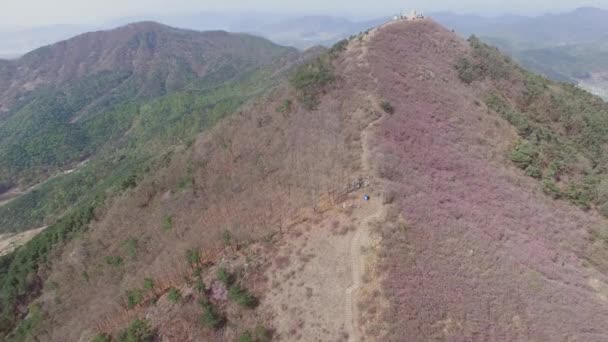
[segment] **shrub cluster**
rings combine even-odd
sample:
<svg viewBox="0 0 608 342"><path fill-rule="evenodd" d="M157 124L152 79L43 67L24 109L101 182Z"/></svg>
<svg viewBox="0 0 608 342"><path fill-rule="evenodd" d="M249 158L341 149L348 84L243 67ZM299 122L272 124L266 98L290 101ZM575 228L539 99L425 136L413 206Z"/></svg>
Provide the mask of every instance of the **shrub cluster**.
<svg viewBox="0 0 608 342"><path fill-rule="evenodd" d="M293 104L291 100L287 99L285 100L284 100L280 106L276 108L276 111L279 113L291 113Z"/></svg>
<svg viewBox="0 0 608 342"><path fill-rule="evenodd" d="M389 114L393 114L395 110L391 103L387 101L383 101L381 104L383 111Z"/></svg>
<svg viewBox="0 0 608 342"><path fill-rule="evenodd" d="M112 266L114 267L118 267L122 265L123 264L123 260L122 257L118 256L106 256L105 260L107 264Z"/></svg>
<svg viewBox="0 0 608 342"><path fill-rule="evenodd" d="M224 267L220 267L217 271L217 277L222 283L228 287L232 284L233 278L232 280L232 276Z"/></svg>
<svg viewBox="0 0 608 342"><path fill-rule="evenodd" d="M270 342L272 338L272 332L268 329L261 325L257 325L253 331L254 332L247 331L243 332L239 337L239 342Z"/></svg>
<svg viewBox="0 0 608 342"><path fill-rule="evenodd" d="M339 41L332 46L328 52L331 58L335 58L340 55L339 54L347 49L349 43L349 39L344 39Z"/></svg>
<svg viewBox="0 0 608 342"><path fill-rule="evenodd" d="M142 302L144 298L144 291L140 289L134 289L132 290L128 290L126 293L127 301L127 305L130 310Z"/></svg>
<svg viewBox="0 0 608 342"><path fill-rule="evenodd" d="M168 215L164 217L162 225L162 230L166 232L171 230L173 227L173 220L172 216L168 216Z"/></svg>
<svg viewBox="0 0 608 342"><path fill-rule="evenodd" d="M225 320L218 312L211 302L206 300L202 300L199 304L201 305L203 311L201 315L201 321L203 325L209 328L214 329L218 329L222 327L225 321Z"/></svg>
<svg viewBox="0 0 608 342"><path fill-rule="evenodd" d="M196 267L200 262L201 255L200 254L200 250L196 249L188 249L186 252L186 259L188 263L191 267Z"/></svg>
<svg viewBox="0 0 608 342"><path fill-rule="evenodd" d="M509 58L501 54L499 50L484 43L474 35L467 39L472 49L472 58L462 57L458 60L454 66L458 73L458 77L464 82L468 84L483 79L487 77L495 80L507 77L512 67L512 62Z"/></svg>
<svg viewBox="0 0 608 342"><path fill-rule="evenodd" d="M131 259L135 259L137 257L138 249L138 240L135 238L127 238L123 243L127 253Z"/></svg>
<svg viewBox="0 0 608 342"><path fill-rule="evenodd" d="M168 292L167 297L169 301L175 304L181 302L182 299L182 295L180 290L173 287L171 288L170 288Z"/></svg>
<svg viewBox="0 0 608 342"><path fill-rule="evenodd" d="M111 342L112 340L110 335L104 333L100 333L96 335L95 335L91 341L94 342Z"/></svg>
<svg viewBox="0 0 608 342"><path fill-rule="evenodd" d="M233 284L229 289L228 295L230 299L239 305L248 308L254 308L257 304L257 299L252 295L251 295L247 289L243 288L237 284Z"/></svg>
<svg viewBox="0 0 608 342"><path fill-rule="evenodd" d="M298 92L298 99L305 108L309 110L315 110L319 103L318 95L320 95L324 87L335 80L334 69L328 56L322 56L309 63L298 67L290 79L290 82Z"/></svg>
<svg viewBox="0 0 608 342"><path fill-rule="evenodd" d="M155 337L155 333L151 327L148 321L136 319L128 327L119 334L117 341L120 342L152 342Z"/></svg>

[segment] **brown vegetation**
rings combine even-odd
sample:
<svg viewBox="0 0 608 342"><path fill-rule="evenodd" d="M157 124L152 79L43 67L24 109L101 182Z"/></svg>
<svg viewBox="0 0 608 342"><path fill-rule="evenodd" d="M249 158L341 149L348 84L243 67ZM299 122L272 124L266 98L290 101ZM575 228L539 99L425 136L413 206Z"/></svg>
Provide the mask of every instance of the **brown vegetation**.
<svg viewBox="0 0 608 342"><path fill-rule="evenodd" d="M166 158L167 162L136 187L114 201L85 236L71 243L49 272L49 281L58 284L57 288L45 290L41 300L45 312L61 323L49 328L48 340L76 340L95 330L99 324L125 310L124 291L140 287L145 277L160 281L187 265L183 256L186 250L195 248L204 252L217 248L227 247L229 251L235 252L256 241L271 239L273 235L288 232L290 228L324 210L358 178L360 167L360 130L373 115L356 109L361 101L353 101L350 88L335 84L333 90L345 95L338 97L323 97L319 109L311 111L298 107L293 100L290 111L276 111L288 99L295 99L295 93L285 88L276 89L268 98L260 99L222 122L187 149L178 149ZM131 259L123 242L137 236L136 252ZM105 261L106 256L121 256L123 263L110 268ZM190 177L187 186L183 186L183 177ZM167 229L167 217L171 218L171 228ZM226 247L226 231L231 239ZM153 319L152 325L162 324Z"/></svg>

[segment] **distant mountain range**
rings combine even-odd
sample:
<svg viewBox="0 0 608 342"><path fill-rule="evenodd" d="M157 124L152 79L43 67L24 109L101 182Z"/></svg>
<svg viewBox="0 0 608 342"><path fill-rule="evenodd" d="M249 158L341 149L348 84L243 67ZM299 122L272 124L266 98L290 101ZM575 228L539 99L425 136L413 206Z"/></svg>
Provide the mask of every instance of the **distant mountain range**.
<svg viewBox="0 0 608 342"><path fill-rule="evenodd" d="M5 63L4 74L10 74L10 84L0 84L0 111L6 108L11 101L18 98L18 93L49 85L58 86L92 74L108 71L118 73L123 72L138 78L137 91L142 94L148 91L145 87L147 77L161 78L165 81L160 86L165 90L157 91L155 95L182 87L191 80L192 75L203 77L223 65L235 62L239 68L246 68L251 64L272 58L267 47L274 44L261 38L248 35L231 34L221 31L200 32L176 29L153 22L140 22L109 31L94 32L82 34L66 41L37 49L14 61ZM281 48L277 46L277 50L288 51L288 48Z"/></svg>
<svg viewBox="0 0 608 342"><path fill-rule="evenodd" d="M391 15L371 20L355 20L341 17L325 16L301 16L290 14L235 12L201 12L196 14L164 16L159 15L128 17L115 20L99 25L60 25L9 31L0 31L0 56L13 56L24 53L38 47L66 39L83 32L111 28L139 21L151 20L175 27L202 31L207 30L225 30L233 32L244 32L263 36L281 44L297 47L302 49L321 44L327 45L348 36L378 25L388 20ZM511 49L538 48L594 42L608 38L608 11L599 8L585 7L570 12L537 16L528 16L506 15L495 17L488 17L441 12L428 14L444 26L455 29L459 34L466 36L474 34L490 38L504 48L509 44Z"/></svg>
<svg viewBox="0 0 608 342"><path fill-rule="evenodd" d="M506 15L495 17L487 17L441 12L428 14L438 22L465 37L475 34L509 54L525 66L555 80L579 83L599 78L601 84L607 69L604 61L608 60L605 47L608 42L608 11L599 8L583 7L570 12L532 17L528 16ZM197 30L223 30L249 33L264 37L282 45L295 47L302 50L318 45L330 46L337 41L379 25L389 20L389 16L372 20L357 20L328 16L300 16L289 14L238 12L201 12L196 14L164 16L160 15L123 18L102 25L94 26L61 25L8 32L0 32L0 58L13 58L30 50L68 38L82 32L110 28L136 21L153 20L175 27Z"/></svg>
<svg viewBox="0 0 608 342"><path fill-rule="evenodd" d="M0 183L0 236L0 282L0 341L316 341L564 341L608 341L608 153L608 103L572 85L554 82L528 71L477 38L463 39L433 20L396 20L324 49L308 49L306 54L248 34L183 30L151 22L139 22L108 31L87 33L34 51L15 61L0 61L0 92L5 110L0 120ZM305 19L303 25L338 33L347 22ZM5 233L39 227L23 237L16 248Z"/></svg>
<svg viewBox="0 0 608 342"><path fill-rule="evenodd" d="M491 18L476 16L466 16L449 13L433 13L433 18L447 27L454 28L459 34L467 36L473 34L493 38L497 43L512 44L509 48L523 49L549 47L593 42L608 39L608 11L598 8L584 7L570 12L558 14L549 14L536 17L514 16L510 15Z"/></svg>
<svg viewBox="0 0 608 342"><path fill-rule="evenodd" d="M215 30L224 30L232 32L243 32L261 36L283 45L305 49L318 45L330 45L341 39L379 25L386 21L389 17L360 21L328 16L298 16L286 14L244 13L228 13L202 12L197 14L174 16L143 16L123 18L99 25L92 26L62 25L0 32L0 56L13 57L27 52L39 47L63 40L84 32L113 28L133 22L146 21L156 21L174 27L200 31Z"/></svg>

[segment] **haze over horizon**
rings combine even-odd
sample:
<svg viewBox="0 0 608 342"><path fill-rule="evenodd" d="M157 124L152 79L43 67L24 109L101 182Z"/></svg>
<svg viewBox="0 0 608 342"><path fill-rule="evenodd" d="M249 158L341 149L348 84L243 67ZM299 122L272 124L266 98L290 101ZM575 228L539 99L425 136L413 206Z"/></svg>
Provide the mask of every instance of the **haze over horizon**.
<svg viewBox="0 0 608 342"><path fill-rule="evenodd" d="M518 0L506 2L502 1L464 0L456 4L444 0L416 1L407 2L392 0L383 0L379 2L349 1L335 1L330 4L324 1L316 0L309 1L305 4L285 4L276 0L268 0L258 1L254 4L240 0L228 0L218 4L212 1L177 0L173 1L161 0L132 0L128 1L110 0L95 0L83 2L76 0L60 0L42 3L35 0L5 0L0 16L0 29L11 29L70 24L83 25L96 25L126 17L141 17L163 15L181 15L208 11L276 13L303 15L321 14L348 17L370 17L386 15L402 10L415 9L426 12L447 11L466 14L476 14L490 16L506 14L531 15L562 12L581 7L589 7L608 8L608 0L580 0L576 1L560 0L552 1L542 0L530 1Z"/></svg>

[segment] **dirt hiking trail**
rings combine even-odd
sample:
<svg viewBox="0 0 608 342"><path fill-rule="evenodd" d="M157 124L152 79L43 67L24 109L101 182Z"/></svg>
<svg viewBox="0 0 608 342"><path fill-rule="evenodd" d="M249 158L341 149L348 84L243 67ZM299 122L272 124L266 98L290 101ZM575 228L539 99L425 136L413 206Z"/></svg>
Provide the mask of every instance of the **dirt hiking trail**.
<svg viewBox="0 0 608 342"><path fill-rule="evenodd" d="M381 120L383 116L371 122L362 132L362 163L364 174L367 175L369 184L372 186L370 190L374 192L367 204L366 212L370 213L360 223L350 243L350 254L352 283L345 291L345 319L346 328L349 337L349 341L358 341L362 340L360 331L362 326L359 324L358 299L359 291L362 285L366 262L366 255L364 252L371 246L371 231L372 223L380 220L384 218L386 214L386 208L382 203L381 195L377 188L379 184L375 178L371 160L372 146L370 140L370 136Z"/></svg>

